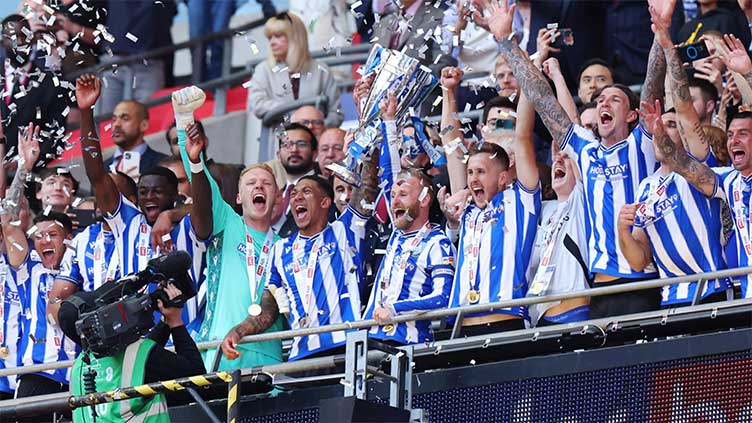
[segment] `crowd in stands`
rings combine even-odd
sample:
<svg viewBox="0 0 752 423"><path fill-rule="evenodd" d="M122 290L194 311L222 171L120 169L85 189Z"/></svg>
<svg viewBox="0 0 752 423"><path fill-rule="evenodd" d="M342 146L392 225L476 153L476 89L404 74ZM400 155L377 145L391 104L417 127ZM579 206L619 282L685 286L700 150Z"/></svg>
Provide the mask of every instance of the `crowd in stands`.
<svg viewBox="0 0 752 423"><path fill-rule="evenodd" d="M184 324L195 341L222 341L221 348L201 351L208 370L219 353L221 371L344 352L345 331L295 337L285 357L281 341L239 343L245 335L375 319L368 336L398 345L428 342L445 336L424 320L393 324L396 315L571 292L746 266L752 261L752 62L750 58L752 3L747 0L551 1L495 0L447 1L290 1L290 11L277 14L271 1L262 1L269 56L255 67L248 89L247 112L259 117L294 100L325 96L327 107L303 106L290 113L275 132L274 159L260 163L219 163L211 158L210 142L245 143L244 134L226 132L214 141L194 115L209 94L194 85L172 91L175 125L165 133L169 154L158 153L145 142L150 110L144 104L156 90L173 85L170 60L157 58L111 67L112 62L169 44L176 1L23 0L18 13L2 20L3 74L0 191L3 195L0 280L0 369L72 360L81 350L56 324L60 303L77 291L87 291L145 268L148 260L174 250L187 250L193 259L189 273L199 293L182 310ZM420 61L440 83L411 119L404 119L394 92L385 92L374 124L380 131L374 145L357 159L358 184L351 184L336 169L353 151L350 146L359 131L340 129L344 118L338 74L310 54L358 41L400 51ZM698 292L701 303L752 297L748 276L587 298L583 297L468 314L461 321L461 336L473 336L690 305ZM69 368L0 378L0 399L68 391ZM187 0L191 37L224 30L241 1ZM91 193L79 191L79 183L66 167L51 164L65 149L79 148ZM105 158L95 115L110 114L114 154ZM212 43L200 71L208 78L218 77L223 46ZM358 112L373 91L373 75L365 74L351 88ZM70 138L71 121L80 124L80 139ZM479 121L462 116L481 109Z"/></svg>

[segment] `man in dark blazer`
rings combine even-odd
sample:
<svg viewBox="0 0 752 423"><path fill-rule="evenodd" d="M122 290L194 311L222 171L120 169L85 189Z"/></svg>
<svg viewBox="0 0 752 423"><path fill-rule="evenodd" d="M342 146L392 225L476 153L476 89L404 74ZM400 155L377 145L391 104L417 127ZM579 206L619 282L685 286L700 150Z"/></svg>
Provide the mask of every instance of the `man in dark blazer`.
<svg viewBox="0 0 752 423"><path fill-rule="evenodd" d="M0 87L2 91L0 102L0 114L7 145L6 149L11 155L15 155L19 131L32 122L40 126L40 162L49 162L62 152L62 146L66 132L65 128L67 112L73 104L70 86L53 73L44 71L36 66L32 57L33 45L36 41L25 18L19 15L11 15L2 20L2 44L6 59L1 64L3 71L0 77ZM33 54L44 54L38 51Z"/></svg>
<svg viewBox="0 0 752 423"><path fill-rule="evenodd" d="M120 171L137 180L139 175L158 166L159 162L167 156L152 149L145 143L144 136L149 124L149 114L146 106L136 101L128 100L118 103L113 112L112 121L112 138L117 147L113 156L105 162L106 168L111 172ZM138 166L134 165L137 158Z"/></svg>

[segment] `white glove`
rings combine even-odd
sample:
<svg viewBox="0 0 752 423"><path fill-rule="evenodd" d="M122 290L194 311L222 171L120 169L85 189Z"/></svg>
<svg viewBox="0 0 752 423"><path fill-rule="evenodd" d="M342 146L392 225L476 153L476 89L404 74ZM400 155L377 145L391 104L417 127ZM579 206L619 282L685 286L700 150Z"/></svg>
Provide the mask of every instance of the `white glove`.
<svg viewBox="0 0 752 423"><path fill-rule="evenodd" d="M172 93L172 102L175 115L177 129L181 130L185 130L187 126L195 121L193 113L197 109L205 102L206 94L199 88L195 86L191 86L179 90Z"/></svg>

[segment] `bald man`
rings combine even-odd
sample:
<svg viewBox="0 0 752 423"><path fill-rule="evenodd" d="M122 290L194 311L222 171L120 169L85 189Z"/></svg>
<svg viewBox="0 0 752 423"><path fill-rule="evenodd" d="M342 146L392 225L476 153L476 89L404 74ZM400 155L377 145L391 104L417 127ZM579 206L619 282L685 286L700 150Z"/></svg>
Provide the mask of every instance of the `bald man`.
<svg viewBox="0 0 752 423"><path fill-rule="evenodd" d="M311 105L307 105L299 108L292 112L290 116L290 123L298 123L309 128L313 132L317 139L319 139L326 128L325 127L325 117L322 111Z"/></svg>
<svg viewBox="0 0 752 423"><path fill-rule="evenodd" d="M327 165L341 160L345 157L344 148L346 131L338 128L328 128L319 136L318 143L318 153L316 161L322 175L326 176L327 178L331 176L331 171L326 168Z"/></svg>

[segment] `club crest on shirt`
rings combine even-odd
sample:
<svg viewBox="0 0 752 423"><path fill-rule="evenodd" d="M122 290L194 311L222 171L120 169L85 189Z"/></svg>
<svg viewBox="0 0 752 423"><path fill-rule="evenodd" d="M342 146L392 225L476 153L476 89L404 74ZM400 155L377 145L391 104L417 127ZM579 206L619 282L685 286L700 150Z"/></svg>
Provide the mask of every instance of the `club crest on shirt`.
<svg viewBox="0 0 752 423"><path fill-rule="evenodd" d="M590 169L590 177L593 179L614 181L624 179L630 176L629 163L624 163L611 166L603 166L596 163Z"/></svg>

